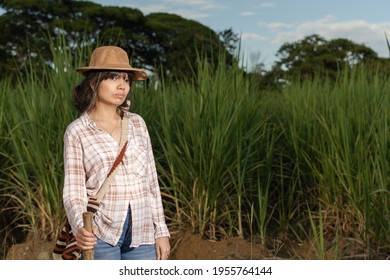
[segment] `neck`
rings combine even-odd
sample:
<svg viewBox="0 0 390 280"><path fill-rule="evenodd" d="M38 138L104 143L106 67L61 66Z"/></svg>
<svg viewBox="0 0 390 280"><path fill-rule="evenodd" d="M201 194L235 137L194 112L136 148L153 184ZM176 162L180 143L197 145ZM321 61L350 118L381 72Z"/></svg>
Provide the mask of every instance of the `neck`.
<svg viewBox="0 0 390 280"><path fill-rule="evenodd" d="M104 107L96 105L89 113L89 114L95 121L99 121L103 120L105 121L116 120L120 117L118 113L117 112L117 108L112 106L110 107Z"/></svg>

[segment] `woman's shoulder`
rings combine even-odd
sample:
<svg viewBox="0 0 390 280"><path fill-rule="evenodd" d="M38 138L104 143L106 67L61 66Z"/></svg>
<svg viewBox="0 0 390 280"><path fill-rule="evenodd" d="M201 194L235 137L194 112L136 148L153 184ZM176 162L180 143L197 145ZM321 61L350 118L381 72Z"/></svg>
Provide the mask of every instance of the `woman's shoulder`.
<svg viewBox="0 0 390 280"><path fill-rule="evenodd" d="M146 128L146 124L143 118L139 115L135 113L127 112L126 113L124 117L125 117L129 118L129 122L136 127L145 128Z"/></svg>
<svg viewBox="0 0 390 280"><path fill-rule="evenodd" d="M65 135L73 134L74 135L79 135L81 131L85 129L86 125L88 120L86 118L84 114L83 114L71 122L67 127L65 131Z"/></svg>

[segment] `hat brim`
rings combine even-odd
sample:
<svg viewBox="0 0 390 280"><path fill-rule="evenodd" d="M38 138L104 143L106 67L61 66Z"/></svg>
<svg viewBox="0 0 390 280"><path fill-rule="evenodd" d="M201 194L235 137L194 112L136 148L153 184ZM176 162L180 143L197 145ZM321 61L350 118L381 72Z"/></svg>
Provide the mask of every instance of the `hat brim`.
<svg viewBox="0 0 390 280"><path fill-rule="evenodd" d="M114 66L105 66L104 68L100 67L89 66L87 67L81 67L74 69L79 73L84 75L84 76L91 72L102 71L106 70L115 71L123 71L135 73L134 74L133 80L143 80L147 79L148 76L146 72L138 68L130 67L124 67L118 66L112 65Z"/></svg>

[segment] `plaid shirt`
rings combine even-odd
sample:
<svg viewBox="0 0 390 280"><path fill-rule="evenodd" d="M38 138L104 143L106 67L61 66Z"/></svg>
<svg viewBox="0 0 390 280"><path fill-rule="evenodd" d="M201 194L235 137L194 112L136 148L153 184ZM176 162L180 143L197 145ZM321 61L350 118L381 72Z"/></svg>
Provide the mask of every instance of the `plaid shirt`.
<svg viewBox="0 0 390 280"><path fill-rule="evenodd" d="M146 124L140 116L132 113L126 113L125 117L129 117L129 143L123 159L113 180L101 202L100 206L94 217L94 224L99 230L97 237L112 245L116 245L120 237L129 207L131 207L132 225L132 240L131 247L136 247L143 244L154 244L156 238L170 235L165 220L162 202L152 148ZM95 196L99 188L103 183L119 151L119 144L106 132L98 128L95 123L85 112L67 127L64 137L64 179L63 200L67 215L73 231L77 233L77 229L83 226L82 213L86 211L88 197Z"/></svg>

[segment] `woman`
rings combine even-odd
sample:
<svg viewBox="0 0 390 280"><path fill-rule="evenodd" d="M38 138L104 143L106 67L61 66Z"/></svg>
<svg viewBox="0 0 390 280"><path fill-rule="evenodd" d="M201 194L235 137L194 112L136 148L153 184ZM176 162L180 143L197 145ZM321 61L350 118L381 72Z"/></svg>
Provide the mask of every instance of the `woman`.
<svg viewBox="0 0 390 280"><path fill-rule="evenodd" d="M128 105L126 99L133 81L147 79L147 73L130 65L127 54L123 49L113 46L105 46L94 49L88 66L77 68L76 71L84 75L84 80L73 90L73 99L80 116L68 126L64 135L64 170L65 174L63 200L69 222L76 237L78 246L82 251L94 249L94 259L168 259L170 251L169 233L165 220L161 197L150 139L145 122L139 115L128 112ZM129 133L127 149L115 175L93 218L93 229L92 234L83 228L83 220L82 213L86 211L88 197L94 197L107 175L118 153L121 134L121 123L124 118L129 118Z"/></svg>

